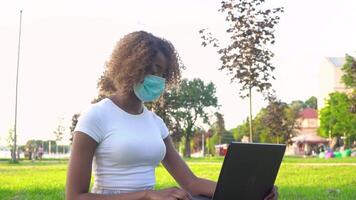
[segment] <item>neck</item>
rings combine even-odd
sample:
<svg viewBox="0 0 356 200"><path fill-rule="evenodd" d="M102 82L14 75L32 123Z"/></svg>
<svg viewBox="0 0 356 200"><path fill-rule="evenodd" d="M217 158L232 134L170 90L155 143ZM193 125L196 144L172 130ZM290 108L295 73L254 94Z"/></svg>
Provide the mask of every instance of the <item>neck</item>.
<svg viewBox="0 0 356 200"><path fill-rule="evenodd" d="M137 98L133 91L131 92L126 93L119 91L112 95L114 96L109 97L116 105L125 111L131 114L139 114L143 112L143 102Z"/></svg>

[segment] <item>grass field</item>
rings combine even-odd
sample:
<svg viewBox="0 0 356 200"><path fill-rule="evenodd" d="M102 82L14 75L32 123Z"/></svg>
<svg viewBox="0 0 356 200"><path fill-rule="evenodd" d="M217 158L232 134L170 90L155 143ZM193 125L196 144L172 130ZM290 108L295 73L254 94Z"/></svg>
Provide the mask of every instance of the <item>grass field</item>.
<svg viewBox="0 0 356 200"><path fill-rule="evenodd" d="M328 160L313 158L304 158L286 157L283 162L277 178L276 184L279 187L280 199L290 199L301 200L306 199L310 200L325 199L341 199L345 200L356 199L356 158L332 159ZM5 159L0 162L0 199L3 200L28 200L49 200L64 199L64 193L66 174L67 160L53 160L37 161L33 163L29 161L23 161L19 164L9 164ZM221 166L222 158L212 158L198 159L186 159L192 170L199 176L214 180L217 180ZM157 179L156 189L164 188L177 185L174 181L163 167L159 166L156 171Z"/></svg>

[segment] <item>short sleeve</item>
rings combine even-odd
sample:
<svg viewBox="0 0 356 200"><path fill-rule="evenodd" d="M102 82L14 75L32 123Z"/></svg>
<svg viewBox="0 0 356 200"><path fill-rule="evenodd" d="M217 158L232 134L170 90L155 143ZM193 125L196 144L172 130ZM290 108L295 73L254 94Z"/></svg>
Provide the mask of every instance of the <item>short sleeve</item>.
<svg viewBox="0 0 356 200"><path fill-rule="evenodd" d="M169 131L166 125L162 119L157 115L154 113L153 112L154 118L155 118L158 125L160 129L162 139L164 139L169 135Z"/></svg>
<svg viewBox="0 0 356 200"><path fill-rule="evenodd" d="M103 136L104 134L102 130L100 121L100 117L98 114L98 109L99 108L94 105L92 105L81 113L74 131L79 131L84 133L91 137L93 139L98 143L102 142Z"/></svg>

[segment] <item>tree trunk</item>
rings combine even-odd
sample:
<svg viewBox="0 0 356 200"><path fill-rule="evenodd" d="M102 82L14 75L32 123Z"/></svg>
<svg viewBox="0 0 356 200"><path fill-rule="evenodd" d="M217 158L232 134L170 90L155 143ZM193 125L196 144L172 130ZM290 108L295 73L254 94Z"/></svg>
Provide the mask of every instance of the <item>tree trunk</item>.
<svg viewBox="0 0 356 200"><path fill-rule="evenodd" d="M17 156L15 155L17 155L16 151L17 153L16 149L17 151L16 142L16 138L14 141L14 146L12 150L11 149L12 153L11 154L12 162L17 162Z"/></svg>
<svg viewBox="0 0 356 200"><path fill-rule="evenodd" d="M191 128L189 125L187 129L186 128L185 144L185 150L184 157L186 157L190 158L191 156L191 151L190 142Z"/></svg>
<svg viewBox="0 0 356 200"><path fill-rule="evenodd" d="M190 142L190 138L188 137L186 137L185 144L185 152L184 156L188 158L192 157L191 156L191 151Z"/></svg>
<svg viewBox="0 0 356 200"><path fill-rule="evenodd" d="M50 156L51 154L51 141L49 139L49 150L48 151Z"/></svg>
<svg viewBox="0 0 356 200"><path fill-rule="evenodd" d="M16 158L18 162L20 159L20 152L18 148L16 152L17 153L17 157Z"/></svg>
<svg viewBox="0 0 356 200"><path fill-rule="evenodd" d="M333 138L331 142L330 146L332 150L332 151L336 151L337 148L341 146L340 145L341 141L340 143L341 138L338 136L337 136Z"/></svg>
<svg viewBox="0 0 356 200"><path fill-rule="evenodd" d="M349 138L348 133L347 135L345 131L344 133L344 136L343 145L345 148L346 149L351 147L350 144L350 136Z"/></svg>
<svg viewBox="0 0 356 200"><path fill-rule="evenodd" d="M16 156L15 152L13 148L10 149L11 154L11 158L14 163L16 161L16 157L14 156Z"/></svg>

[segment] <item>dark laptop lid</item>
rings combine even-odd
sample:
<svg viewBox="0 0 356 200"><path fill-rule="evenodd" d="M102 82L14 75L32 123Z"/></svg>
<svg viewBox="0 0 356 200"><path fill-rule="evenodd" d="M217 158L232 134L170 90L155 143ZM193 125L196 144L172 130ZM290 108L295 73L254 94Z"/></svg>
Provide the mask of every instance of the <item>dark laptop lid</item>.
<svg viewBox="0 0 356 200"><path fill-rule="evenodd" d="M216 190L213 199L216 200L234 200L238 199L243 200L261 200L270 192L274 184L286 147L285 145L275 144L245 143L232 142L229 146L223 164L218 181Z"/></svg>

